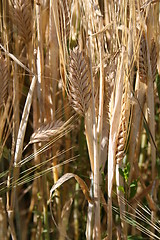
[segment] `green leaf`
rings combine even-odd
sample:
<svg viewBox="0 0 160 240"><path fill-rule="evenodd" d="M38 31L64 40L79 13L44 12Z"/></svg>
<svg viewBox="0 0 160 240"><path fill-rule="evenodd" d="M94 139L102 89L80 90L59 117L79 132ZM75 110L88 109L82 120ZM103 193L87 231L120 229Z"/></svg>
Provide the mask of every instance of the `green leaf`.
<svg viewBox="0 0 160 240"><path fill-rule="evenodd" d="M118 189L120 191L124 193L125 193L125 191L123 186L119 186Z"/></svg>
<svg viewBox="0 0 160 240"><path fill-rule="evenodd" d="M142 240L144 239L140 236L135 235L135 236L130 235L130 236L127 237L127 240Z"/></svg>
<svg viewBox="0 0 160 240"><path fill-rule="evenodd" d="M129 175L130 171L130 164L128 162L126 166L124 169L124 177L126 182L128 182Z"/></svg>
<svg viewBox="0 0 160 240"><path fill-rule="evenodd" d="M132 188L136 187L136 184L134 183L133 182L130 186L130 188Z"/></svg>
<svg viewBox="0 0 160 240"><path fill-rule="evenodd" d="M128 162L126 166L124 169L119 168L119 172L122 177L124 178L125 182L127 182L129 177L130 169L130 165Z"/></svg>
<svg viewBox="0 0 160 240"><path fill-rule="evenodd" d="M119 170L120 175L124 178L124 172L120 167Z"/></svg>
<svg viewBox="0 0 160 240"><path fill-rule="evenodd" d="M137 192L138 183L139 179L136 179L135 181L134 179L130 185L130 198L133 198Z"/></svg>

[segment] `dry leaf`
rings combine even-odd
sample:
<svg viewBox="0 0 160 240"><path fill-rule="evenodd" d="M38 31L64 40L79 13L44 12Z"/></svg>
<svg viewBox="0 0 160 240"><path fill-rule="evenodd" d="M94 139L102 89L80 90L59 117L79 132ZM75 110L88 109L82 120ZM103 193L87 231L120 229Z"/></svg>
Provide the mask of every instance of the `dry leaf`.
<svg viewBox="0 0 160 240"><path fill-rule="evenodd" d="M72 173L67 173L63 175L52 187L50 191L50 200L52 196L54 191L59 187L65 182L72 178L76 178L75 179L79 184L82 191L88 201L92 204L93 204L93 201L90 196L88 188L85 182L78 176Z"/></svg>

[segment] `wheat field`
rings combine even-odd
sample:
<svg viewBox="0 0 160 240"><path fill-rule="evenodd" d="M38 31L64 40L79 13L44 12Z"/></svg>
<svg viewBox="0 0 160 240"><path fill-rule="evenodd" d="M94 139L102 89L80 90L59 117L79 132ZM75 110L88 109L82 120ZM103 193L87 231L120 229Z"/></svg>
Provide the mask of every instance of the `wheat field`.
<svg viewBox="0 0 160 240"><path fill-rule="evenodd" d="M131 240L160 239L160 59L160 0L155 0L0 0L0 159L0 240L7 240L66 240L93 240Z"/></svg>

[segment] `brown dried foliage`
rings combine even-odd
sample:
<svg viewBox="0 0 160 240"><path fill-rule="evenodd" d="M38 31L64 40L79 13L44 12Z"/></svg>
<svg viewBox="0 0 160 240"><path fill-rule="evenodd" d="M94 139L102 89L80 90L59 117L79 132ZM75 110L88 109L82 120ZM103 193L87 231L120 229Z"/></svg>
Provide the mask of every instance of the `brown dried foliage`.
<svg viewBox="0 0 160 240"><path fill-rule="evenodd" d="M69 99L75 111L79 113L81 115L85 115L85 114L89 107L91 96L91 88L88 75L88 68L84 57L83 56L82 52L80 52L78 46L71 51L70 59L69 74L69 84L68 93Z"/></svg>

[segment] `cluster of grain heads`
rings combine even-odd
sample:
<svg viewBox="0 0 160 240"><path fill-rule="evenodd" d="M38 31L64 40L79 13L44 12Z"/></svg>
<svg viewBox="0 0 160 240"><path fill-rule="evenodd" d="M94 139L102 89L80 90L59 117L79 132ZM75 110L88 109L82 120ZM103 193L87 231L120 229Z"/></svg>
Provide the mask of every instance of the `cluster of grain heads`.
<svg viewBox="0 0 160 240"><path fill-rule="evenodd" d="M159 59L159 38L160 34L159 21L159 0L122 1L108 0L103 1L93 0L6 0L0 2L0 30L1 34L0 75L0 177L0 213L1 217L0 232L0 238L7 240L11 236L13 240L40 239L85 239L90 240L111 239L140 239L144 237L158 239L160 232L158 224L159 179L158 172L159 161L158 157L160 135L159 112L160 103L155 84L157 77L157 63ZM151 211L145 211L139 203L148 205Z"/></svg>

